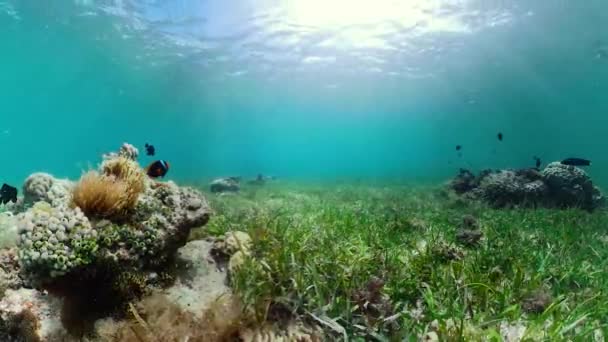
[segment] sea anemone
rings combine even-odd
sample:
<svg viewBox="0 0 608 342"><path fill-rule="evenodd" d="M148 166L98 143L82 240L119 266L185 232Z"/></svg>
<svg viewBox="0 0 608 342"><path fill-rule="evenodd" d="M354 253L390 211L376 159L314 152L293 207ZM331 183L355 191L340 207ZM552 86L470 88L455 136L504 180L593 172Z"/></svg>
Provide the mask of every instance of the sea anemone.
<svg viewBox="0 0 608 342"><path fill-rule="evenodd" d="M119 179L114 175L103 175L94 171L90 171L82 176L80 180L74 188L72 194L72 205L78 207L84 212L87 217L117 220L126 218L134 209L139 195L143 189L143 185Z"/></svg>
<svg viewBox="0 0 608 342"><path fill-rule="evenodd" d="M118 157L104 161L101 167L104 175L109 176L114 176L118 180L126 183L129 191L137 195L144 191L145 183L145 174L139 165L133 160L123 157Z"/></svg>

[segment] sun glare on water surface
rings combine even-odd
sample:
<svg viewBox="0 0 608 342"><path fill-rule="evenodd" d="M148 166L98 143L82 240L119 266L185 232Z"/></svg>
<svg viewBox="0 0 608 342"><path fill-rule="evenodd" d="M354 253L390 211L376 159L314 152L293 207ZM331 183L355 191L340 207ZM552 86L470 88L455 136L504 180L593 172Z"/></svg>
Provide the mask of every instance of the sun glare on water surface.
<svg viewBox="0 0 608 342"><path fill-rule="evenodd" d="M421 20L430 20L429 16L439 8L446 0L286 0L289 19L295 24L314 27L321 29L333 29L351 25L368 24L395 20L401 23L408 22L415 23Z"/></svg>

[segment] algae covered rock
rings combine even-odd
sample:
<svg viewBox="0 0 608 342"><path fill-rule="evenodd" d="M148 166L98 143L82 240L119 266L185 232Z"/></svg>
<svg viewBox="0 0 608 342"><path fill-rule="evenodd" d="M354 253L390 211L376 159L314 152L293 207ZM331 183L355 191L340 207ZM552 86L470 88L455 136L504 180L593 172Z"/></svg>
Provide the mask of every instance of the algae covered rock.
<svg viewBox="0 0 608 342"><path fill-rule="evenodd" d="M24 201L28 204L32 204L39 201L44 201L54 205L67 204L70 197L70 192L73 185L70 181L58 179L49 174L40 172L30 175L25 181L23 187Z"/></svg>
<svg viewBox="0 0 608 342"><path fill-rule="evenodd" d="M61 302L59 299L44 295L43 293L34 289L21 288L17 290L7 290L4 297L0 301L0 341L65 341L68 335L61 322L59 313L61 310Z"/></svg>
<svg viewBox="0 0 608 342"><path fill-rule="evenodd" d="M73 270L92 262L98 249L97 231L93 230L89 221L79 208L72 209L64 206L56 207L45 206L42 201L40 204L23 213L18 216L19 248L19 258L23 272L27 275L35 277L34 281L47 281L55 277L63 275Z"/></svg>
<svg viewBox="0 0 608 342"><path fill-rule="evenodd" d="M238 192L240 189L240 185L238 179L234 178L219 178L214 180L210 184L210 191L213 193Z"/></svg>
<svg viewBox="0 0 608 342"><path fill-rule="evenodd" d="M179 265L175 283L170 287L164 290L163 292L171 302L175 303L183 310L187 311L200 318L200 317L219 297L231 293L230 289L226 283L226 272L218 268L210 254L212 247L212 243L204 240L196 240L189 242L178 250L177 257L177 261Z"/></svg>
<svg viewBox="0 0 608 342"><path fill-rule="evenodd" d="M246 233L241 231L231 231L226 233L221 237L214 242L214 247L213 249L215 253L219 253L230 256L239 251L243 251L248 254L252 244L252 240L250 236Z"/></svg>
<svg viewBox="0 0 608 342"><path fill-rule="evenodd" d="M453 191L467 199L479 200L497 208L521 206L526 207L551 207L564 208L575 207L588 210L592 210L603 204L605 200L599 188L595 187L585 171L574 166L563 165L559 162L552 162L542 172L535 169L503 170L497 171L483 171L477 176L467 170L461 170L454 180L450 183L450 187Z"/></svg>
<svg viewBox="0 0 608 342"><path fill-rule="evenodd" d="M458 194L462 194L468 192L472 190L478 186L477 178L471 171L461 168L458 174L450 183L450 187Z"/></svg>
<svg viewBox="0 0 608 342"><path fill-rule="evenodd" d="M136 161L139 155L139 151L136 147L131 144L124 142L126 143L123 143L118 152L111 152L103 155L103 159L108 160L114 159L119 157L123 157L131 160Z"/></svg>
<svg viewBox="0 0 608 342"><path fill-rule="evenodd" d="M593 209L598 205L594 201L594 194L599 191L594 187L590 178L583 170L574 166L564 165L558 162L552 162L542 172L543 180L547 185L549 189L551 200L556 205L562 207L581 207L587 209Z"/></svg>
<svg viewBox="0 0 608 342"><path fill-rule="evenodd" d="M47 174L35 174L27 179L24 188L29 189L29 198L42 200L17 217L18 221L20 260L23 275L35 285L53 284L58 278L71 274L95 274L94 270L100 265L114 264L117 268L139 271L156 267L168 261L186 241L191 229L206 224L210 214L210 209L206 200L200 192L190 188L177 186L174 182L161 183L148 179L137 185L144 187L138 193L133 209L118 220L112 221L95 217L87 217L75 202L69 201L69 193L60 200L51 196L53 187L57 185L66 190L71 189L65 186L66 182L58 180ZM119 162L113 163L111 159L106 159L100 169L100 173L111 173L112 178L120 174L132 174L130 163ZM133 150L123 146L124 152L113 154L116 160L134 155ZM126 182L127 186L136 182ZM111 164L116 167L107 168Z"/></svg>

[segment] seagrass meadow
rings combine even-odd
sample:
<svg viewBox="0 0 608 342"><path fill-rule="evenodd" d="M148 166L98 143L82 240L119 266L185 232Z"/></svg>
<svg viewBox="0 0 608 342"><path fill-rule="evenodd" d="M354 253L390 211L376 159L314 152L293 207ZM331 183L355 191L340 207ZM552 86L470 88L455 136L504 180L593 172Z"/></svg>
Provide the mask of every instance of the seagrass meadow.
<svg viewBox="0 0 608 342"><path fill-rule="evenodd" d="M608 124L608 1L597 0L55 0L0 0L0 272L0 341L71 342L380 341L604 341L608 328L608 159L606 135Z"/></svg>

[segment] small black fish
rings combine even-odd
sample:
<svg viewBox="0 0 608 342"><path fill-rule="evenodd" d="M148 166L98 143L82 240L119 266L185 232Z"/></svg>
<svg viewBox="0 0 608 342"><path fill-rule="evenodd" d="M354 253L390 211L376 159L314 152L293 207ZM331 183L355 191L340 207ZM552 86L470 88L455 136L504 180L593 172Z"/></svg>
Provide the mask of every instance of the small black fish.
<svg viewBox="0 0 608 342"><path fill-rule="evenodd" d="M146 154L149 156L154 156L155 154L155 148L154 146L147 143L145 145L146 150Z"/></svg>
<svg viewBox="0 0 608 342"><path fill-rule="evenodd" d="M502 141L503 139L503 135L500 131L497 135L499 141Z"/></svg>
<svg viewBox="0 0 608 342"><path fill-rule="evenodd" d="M536 169L539 169L542 163L540 158L535 156L535 157L532 158L536 161L535 162Z"/></svg>
<svg viewBox="0 0 608 342"><path fill-rule="evenodd" d="M462 146L460 145L456 145L456 151L460 151L462 148Z"/></svg>
<svg viewBox="0 0 608 342"><path fill-rule="evenodd" d="M5 204L9 203L7 202L12 202L16 203L17 201L17 192L18 192L16 188L4 183L0 189L0 203Z"/></svg>
<svg viewBox="0 0 608 342"><path fill-rule="evenodd" d="M585 159L577 158L568 158L561 161L561 164L565 165L578 166L589 166L591 165L591 161Z"/></svg>

